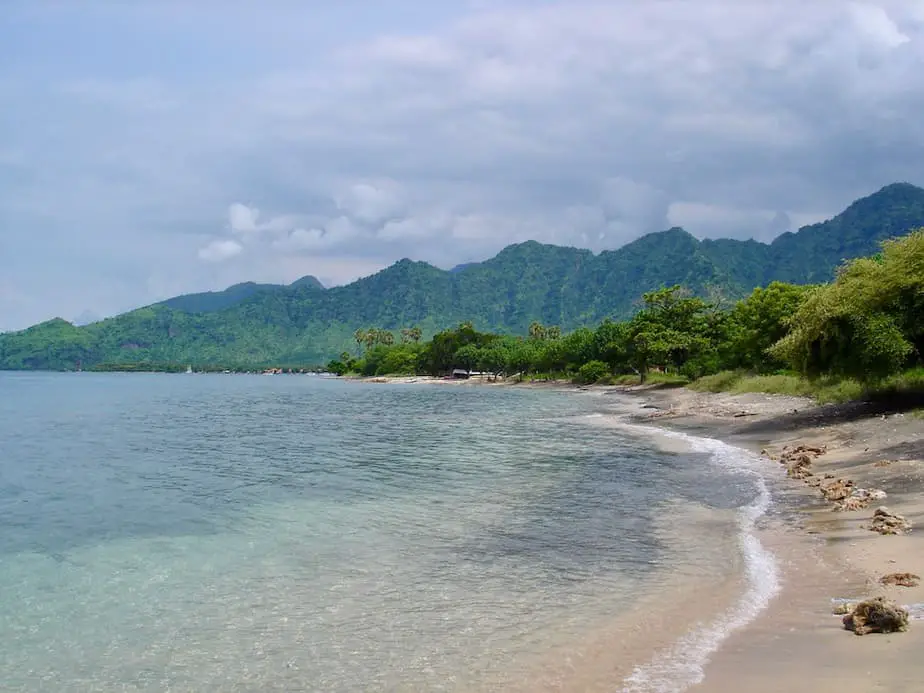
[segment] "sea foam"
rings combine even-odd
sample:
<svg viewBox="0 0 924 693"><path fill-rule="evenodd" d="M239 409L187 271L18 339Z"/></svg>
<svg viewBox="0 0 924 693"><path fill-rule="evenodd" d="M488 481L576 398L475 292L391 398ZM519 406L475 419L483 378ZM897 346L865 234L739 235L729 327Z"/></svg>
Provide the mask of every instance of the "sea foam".
<svg viewBox="0 0 924 693"><path fill-rule="evenodd" d="M753 621L769 604L781 589L778 563L774 555L762 545L756 534L756 523L771 507L772 497L763 476L758 470L761 461L750 453L717 440L646 426L630 426L635 429L663 436L682 439L696 452L708 453L712 463L722 468L747 475L753 479L756 495L751 503L738 510L739 544L746 569L748 587L737 603L704 628L697 626L668 648L656 654L650 662L637 667L624 682L620 693L680 693L704 680L704 669L709 660L731 633Z"/></svg>

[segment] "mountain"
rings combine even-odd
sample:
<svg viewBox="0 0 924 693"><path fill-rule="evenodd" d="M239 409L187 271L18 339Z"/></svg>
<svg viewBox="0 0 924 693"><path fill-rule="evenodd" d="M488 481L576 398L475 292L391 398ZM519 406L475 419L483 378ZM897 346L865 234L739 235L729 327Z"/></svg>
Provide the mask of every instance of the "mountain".
<svg viewBox="0 0 924 693"><path fill-rule="evenodd" d="M829 280L844 259L874 254L882 240L924 225L924 189L899 182L857 201L833 219L782 235L769 244L727 239L699 240L680 228L649 234L620 248L595 255L589 250L547 245L532 241L511 245L487 261L462 265L448 271L408 259L345 286L326 289L311 276L286 286L246 283L221 291L181 296L80 328L57 318L20 332L0 335L0 368L71 368L105 362L165 362L203 364L318 364L354 345L352 334L357 328L375 326L394 330L417 324L426 335L469 319L480 329L523 334L534 319L568 329L613 317L627 317L637 308L641 294L664 285L682 284L698 295L738 297L773 280L810 284Z"/></svg>
<svg viewBox="0 0 924 693"><path fill-rule="evenodd" d="M219 311L240 303L245 300L259 293L276 291L285 288L285 285L269 284L260 284L252 282L245 282L231 286L224 290L181 295L161 302L157 304L173 309L190 313L205 313ZM324 288L320 281L315 277L308 275L291 283L289 287L304 286L320 289Z"/></svg>

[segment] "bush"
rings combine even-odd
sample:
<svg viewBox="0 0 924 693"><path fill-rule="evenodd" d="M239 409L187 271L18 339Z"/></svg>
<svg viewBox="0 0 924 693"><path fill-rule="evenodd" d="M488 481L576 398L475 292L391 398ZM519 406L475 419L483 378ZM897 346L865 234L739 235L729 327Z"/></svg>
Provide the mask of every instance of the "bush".
<svg viewBox="0 0 924 693"><path fill-rule="evenodd" d="M326 368L327 372L340 376L344 375L347 371L347 367L342 361L336 360L332 360L327 364Z"/></svg>
<svg viewBox="0 0 924 693"><path fill-rule="evenodd" d="M596 360L591 360L581 366L575 379L575 382L586 384L592 384L597 382L610 374L610 370L606 363Z"/></svg>

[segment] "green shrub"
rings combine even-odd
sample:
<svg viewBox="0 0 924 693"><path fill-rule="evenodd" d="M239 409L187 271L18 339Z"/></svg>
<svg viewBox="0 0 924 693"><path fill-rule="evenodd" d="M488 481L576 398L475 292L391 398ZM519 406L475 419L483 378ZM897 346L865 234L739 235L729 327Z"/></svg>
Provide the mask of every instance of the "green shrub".
<svg viewBox="0 0 924 693"><path fill-rule="evenodd" d="M591 360L581 366L578 371L575 382L586 384L592 384L597 382L610 374L610 370L606 363L596 360Z"/></svg>

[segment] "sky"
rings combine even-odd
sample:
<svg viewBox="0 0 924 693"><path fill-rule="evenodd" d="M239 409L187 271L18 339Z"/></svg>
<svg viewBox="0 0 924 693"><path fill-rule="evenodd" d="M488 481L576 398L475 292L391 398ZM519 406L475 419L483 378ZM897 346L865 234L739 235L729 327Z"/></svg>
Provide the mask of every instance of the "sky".
<svg viewBox="0 0 924 693"><path fill-rule="evenodd" d="M898 180L924 185L924 0L617 0L599 1L295 0L4 0L0 26L0 330L17 329L56 316L71 320L114 314L182 293L215 289L246 280L286 283L311 273L327 285L346 283L407 257L446 267L490 257L506 245L528 239L600 250L618 247L646 233L680 225L699 237L771 238L836 214L854 200Z"/></svg>

